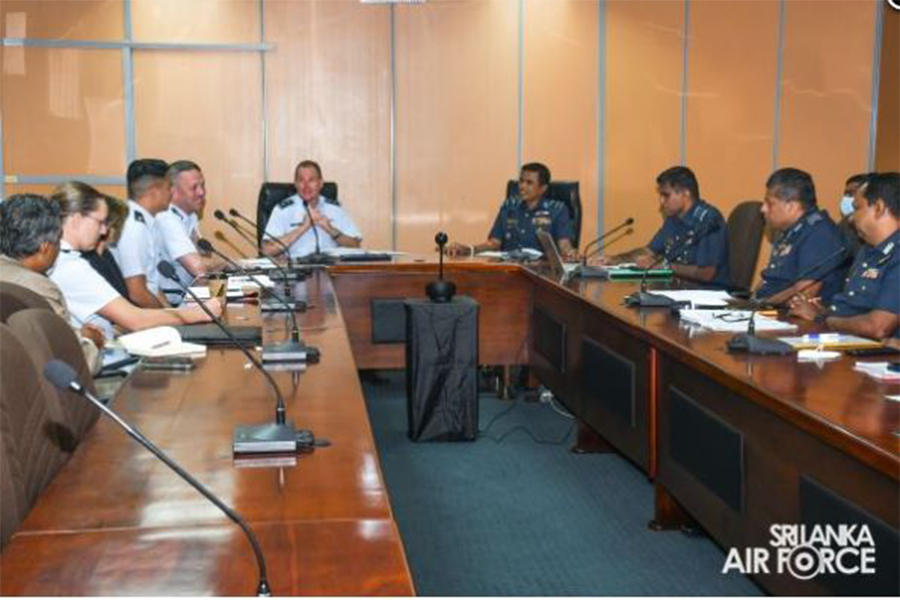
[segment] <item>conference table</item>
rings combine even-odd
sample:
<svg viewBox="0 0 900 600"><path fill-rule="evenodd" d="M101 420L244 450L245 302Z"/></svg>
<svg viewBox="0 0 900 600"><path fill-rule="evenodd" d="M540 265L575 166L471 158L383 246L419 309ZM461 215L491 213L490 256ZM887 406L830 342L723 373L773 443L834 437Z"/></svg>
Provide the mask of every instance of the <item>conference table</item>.
<svg viewBox="0 0 900 600"><path fill-rule="evenodd" d="M647 515L648 525L657 530L702 530L725 549L769 546L771 525L822 522L864 523L873 531L879 570L872 576L822 576L804 580L782 572L753 575L766 590L776 594L897 593L898 507L900 503L899 404L884 397L900 390L854 371L852 356L825 363L798 363L795 357L766 357L731 354L724 349L728 336L688 328L666 309L625 307L622 298L636 289L635 283L554 279L541 267L465 259L447 262L444 275L480 304L479 359L485 365L525 365L580 420L576 452L618 452L655 483L655 512ZM296 314L305 342L321 350L321 362L300 373L274 372L287 402L288 417L331 443L282 464L235 460L230 449L234 426L267 422L274 417L274 400L263 379L237 351L214 349L187 375L136 370L111 405L246 518L258 535L267 558L270 584L276 595L411 595L415 591L379 462L357 373L359 369L403 368L405 361L403 298L420 297L437 272L435 257L410 256L387 263L341 264L316 271L294 287L295 296L307 300L310 310ZM237 526L106 419L100 420L45 492L0 557L0 591L5 595L250 595L256 588L256 567L250 547ZM256 306L228 307L229 324L261 324L266 341L283 339L288 329L284 315L261 316ZM816 326L801 324L801 333Z"/></svg>

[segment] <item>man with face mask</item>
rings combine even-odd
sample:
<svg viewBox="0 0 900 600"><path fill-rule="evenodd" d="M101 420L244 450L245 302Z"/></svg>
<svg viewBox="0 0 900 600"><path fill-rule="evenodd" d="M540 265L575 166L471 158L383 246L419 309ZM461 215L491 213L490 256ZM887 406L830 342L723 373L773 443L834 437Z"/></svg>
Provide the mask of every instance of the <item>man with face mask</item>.
<svg viewBox="0 0 900 600"><path fill-rule="evenodd" d="M874 339L893 338L900 336L900 172L871 174L855 193L853 223L865 244L857 255L842 291L834 296L830 303L798 296L791 302L791 314L805 319L821 321L833 329Z"/></svg>
<svg viewBox="0 0 900 600"><path fill-rule="evenodd" d="M808 297L819 295L828 303L840 287L847 258L845 254L837 254L843 247L838 229L826 211L818 208L813 180L808 173L794 168L783 168L774 172L766 182L766 193L761 210L767 224L775 233L768 265L761 273L763 282L754 295L772 304L783 304L801 291ZM833 260L825 260L832 255Z"/></svg>
<svg viewBox="0 0 900 600"><path fill-rule="evenodd" d="M840 202L839 208L842 218L839 224L839 228L844 246L849 257L855 257L857 253L864 243L859 236L850 218L854 211L854 198L856 190L865 182L869 174L856 174L846 180L845 185L844 192Z"/></svg>
<svg viewBox="0 0 900 600"><path fill-rule="evenodd" d="M189 160L179 160L170 165L166 174L171 190L171 201L168 209L156 215L156 224L160 257L174 264L181 283L189 287L193 280L221 267L221 261L213 257L203 256L196 247L196 242L200 237L198 228L199 216L205 205L206 195L205 180L199 165ZM169 282L163 282L163 287L168 301L174 305L181 304L183 292Z"/></svg>
<svg viewBox="0 0 900 600"><path fill-rule="evenodd" d="M663 225L646 246L618 255L596 259L595 264L614 264L635 262L639 268L648 268L654 264L667 264L678 277L715 284L724 287L730 286L727 233L724 219L720 211L700 197L698 182L693 172L688 167L674 166L660 173L656 179L660 213L664 219Z"/></svg>

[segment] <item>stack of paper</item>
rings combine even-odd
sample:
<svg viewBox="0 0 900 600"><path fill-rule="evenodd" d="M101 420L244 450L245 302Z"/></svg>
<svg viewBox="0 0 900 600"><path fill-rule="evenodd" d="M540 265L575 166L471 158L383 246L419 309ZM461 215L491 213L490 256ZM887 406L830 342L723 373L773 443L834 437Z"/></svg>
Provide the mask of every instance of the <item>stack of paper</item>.
<svg viewBox="0 0 900 600"><path fill-rule="evenodd" d="M275 263L269 258L266 257L262 258L248 258L240 259L238 262L244 269L270 269L275 268Z"/></svg>
<svg viewBox="0 0 900 600"><path fill-rule="evenodd" d="M864 362L860 361L855 363L854 370L862 372L880 381L893 382L900 382L900 372L891 370L889 362Z"/></svg>
<svg viewBox="0 0 900 600"><path fill-rule="evenodd" d="M175 356L202 357L206 355L206 346L182 341L180 334L174 327L162 326L143 330L119 337L118 341L127 352L134 355L149 357Z"/></svg>
<svg viewBox="0 0 900 600"><path fill-rule="evenodd" d="M682 309L680 315L682 320L717 332L729 332L738 333L747 332L751 311L731 310L704 310ZM755 331L792 331L796 329L795 325L757 314L754 318Z"/></svg>
<svg viewBox="0 0 900 600"><path fill-rule="evenodd" d="M652 290L653 294L667 297L676 302L685 302L689 303L693 306L724 307L728 305L732 298L727 292L715 290Z"/></svg>
<svg viewBox="0 0 900 600"><path fill-rule="evenodd" d="M245 276L229 276L227 284L227 292L229 295L237 291L242 292L244 288L258 288L259 286L256 282L249 277ZM275 287L275 283L266 275L258 275L253 278L267 288L271 288Z"/></svg>

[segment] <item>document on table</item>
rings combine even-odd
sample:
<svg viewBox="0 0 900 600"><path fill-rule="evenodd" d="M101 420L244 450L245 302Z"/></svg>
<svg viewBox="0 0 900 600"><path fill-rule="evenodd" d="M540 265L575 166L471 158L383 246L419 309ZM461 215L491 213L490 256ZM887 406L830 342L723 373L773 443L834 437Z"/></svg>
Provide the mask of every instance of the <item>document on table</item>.
<svg viewBox="0 0 900 600"><path fill-rule="evenodd" d="M241 291L245 288L258 288L259 286L256 282L246 276L229 276L226 290L230 293L236 290ZM275 283L266 275L258 275L253 277L263 285L268 288L275 287Z"/></svg>
<svg viewBox="0 0 900 600"><path fill-rule="evenodd" d="M264 257L262 258L245 258L237 261L244 269L271 269L276 267L274 263L270 258Z"/></svg>
<svg viewBox="0 0 900 600"><path fill-rule="evenodd" d="M889 362L869 362L857 361L854 366L854 370L862 372L880 381L895 382L900 382L900 372L891 370Z"/></svg>
<svg viewBox="0 0 900 600"><path fill-rule="evenodd" d="M337 247L324 250L323 253L338 258L349 256L381 255L398 256L409 254L406 252L387 250L378 250L354 248L342 247Z"/></svg>
<svg viewBox="0 0 900 600"><path fill-rule="evenodd" d="M716 307L726 307L733 298L727 292L716 290L707 290L697 289L695 290L653 290L653 294L665 296L676 302L687 302L693 305Z"/></svg>
<svg viewBox="0 0 900 600"><path fill-rule="evenodd" d="M180 334L174 327L166 326L160 326L147 329L118 337L118 341L127 352L134 355L149 357L180 356L201 357L206 355L206 345L187 342L183 342Z"/></svg>
<svg viewBox="0 0 900 600"><path fill-rule="evenodd" d="M740 333L747 332L751 311L733 310L716 310L682 309L680 313L681 320L718 332L725 332ZM758 312L754 318L755 331L791 331L796 330L798 326L768 317L762 316Z"/></svg>

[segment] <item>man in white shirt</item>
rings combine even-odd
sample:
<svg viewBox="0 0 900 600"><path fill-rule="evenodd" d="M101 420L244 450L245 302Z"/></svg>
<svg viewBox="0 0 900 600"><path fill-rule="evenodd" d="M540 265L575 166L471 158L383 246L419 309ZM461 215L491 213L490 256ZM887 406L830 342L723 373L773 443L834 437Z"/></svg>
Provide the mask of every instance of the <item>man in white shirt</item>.
<svg viewBox="0 0 900 600"><path fill-rule="evenodd" d="M167 163L158 159L140 159L132 162L128 167L127 180L129 199L128 203L129 213L119 241L111 250L121 269L131 301L141 308L160 308L166 306L157 295L159 291L159 275L157 270L159 255L155 216L168 208L170 199L169 181L166 177Z"/></svg>
<svg viewBox="0 0 900 600"><path fill-rule="evenodd" d="M221 267L223 262L217 258L202 255L195 245L200 236L198 226L200 213L204 207L206 198L205 179L200 168L196 163L186 160L172 162L167 172L171 193L171 201L168 208L156 215L157 240L160 256L174 265L181 283L188 287L195 279ZM183 299L183 292L170 282L163 282L162 287L170 304L179 305Z"/></svg>
<svg viewBox="0 0 900 600"><path fill-rule="evenodd" d="M320 251L341 247L359 248L363 236L348 214L340 207L327 201L320 193L323 185L323 179L320 166L315 161L305 160L300 162L295 170L294 182L298 193L284 200L275 207L266 226L266 232L280 240L289 250L291 257L303 257L316 252L316 233L318 233L318 243ZM284 252L281 246L270 240L264 240L263 253L269 256L276 256ZM308 217L304 203L308 206L312 221Z"/></svg>

